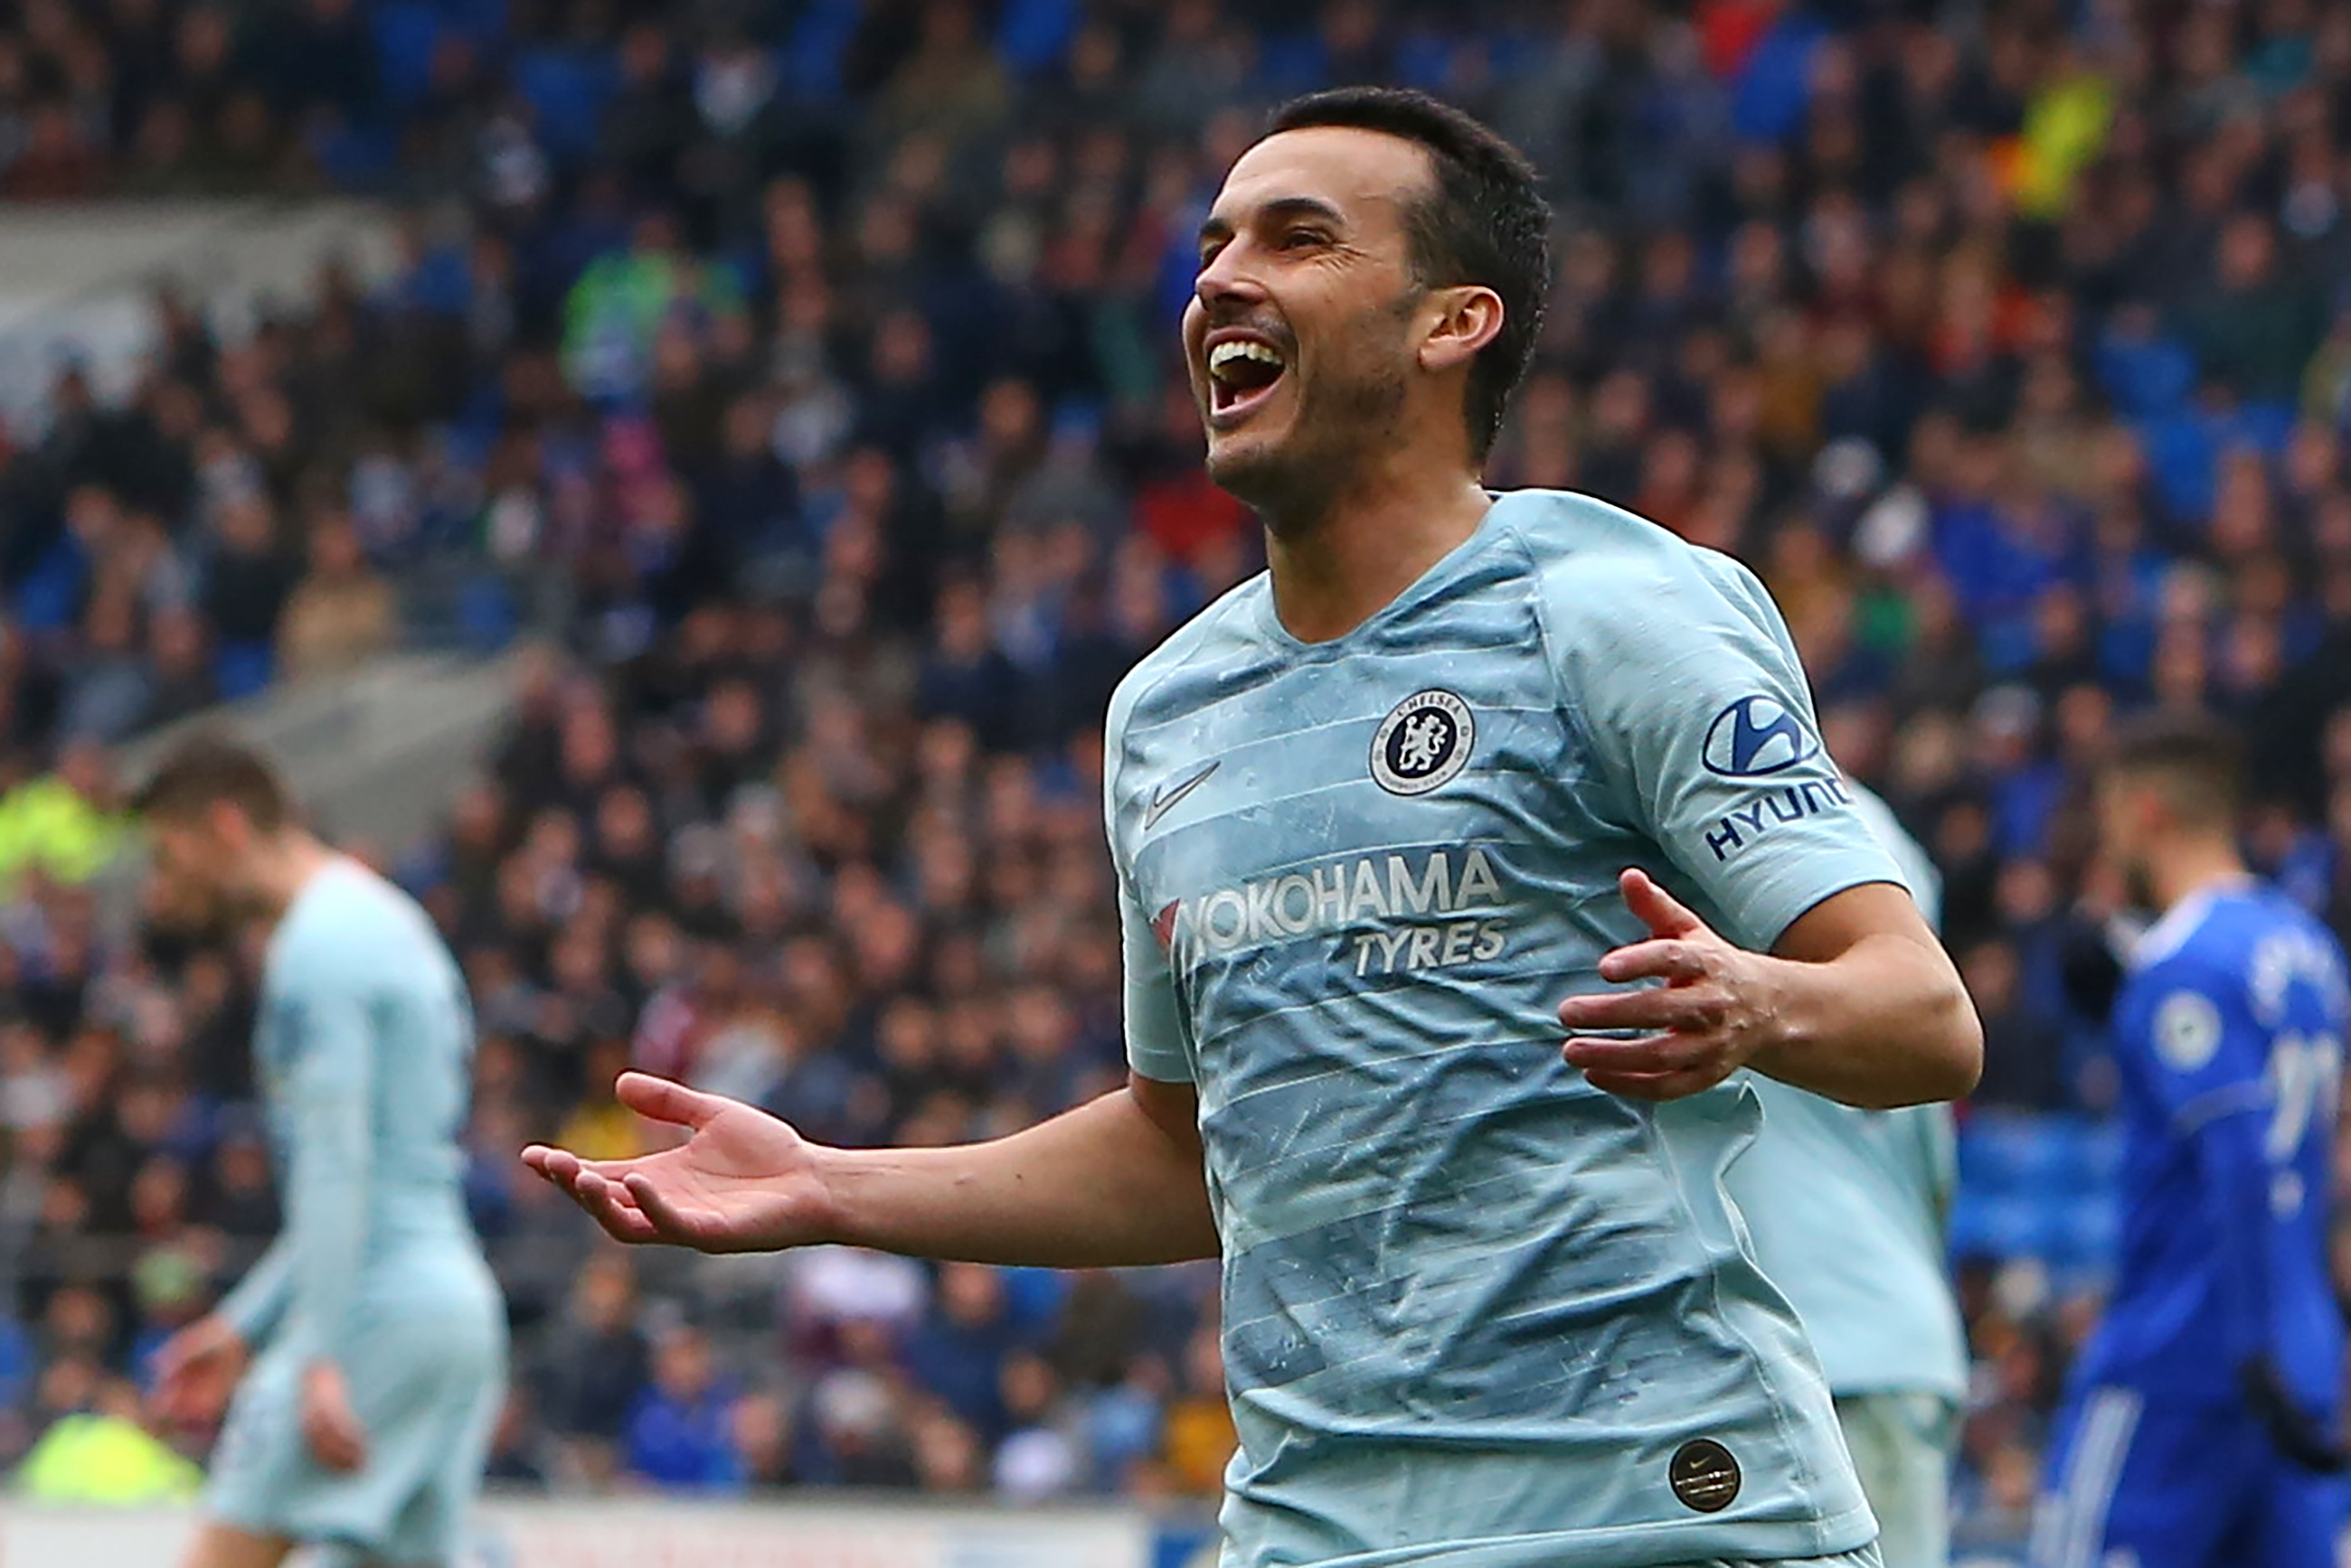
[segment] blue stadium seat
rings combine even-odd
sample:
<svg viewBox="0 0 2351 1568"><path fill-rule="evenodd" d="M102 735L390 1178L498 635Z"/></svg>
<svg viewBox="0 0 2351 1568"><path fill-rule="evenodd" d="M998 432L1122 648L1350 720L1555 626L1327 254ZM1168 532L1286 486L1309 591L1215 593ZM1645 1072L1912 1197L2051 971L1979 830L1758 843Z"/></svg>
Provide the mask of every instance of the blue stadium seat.
<svg viewBox="0 0 2351 1568"><path fill-rule="evenodd" d="M1949 1230L1949 1249L1954 1257L1987 1256L1998 1259L2046 1258L2062 1231L2048 1207L2022 1195L1986 1196L1963 1193L1954 1207Z"/></svg>
<svg viewBox="0 0 2351 1568"><path fill-rule="evenodd" d="M440 15L451 28L485 43L496 40L506 33L510 0L434 0Z"/></svg>
<svg viewBox="0 0 2351 1568"><path fill-rule="evenodd" d="M2118 1125L2111 1123L2092 1124L2085 1132L2078 1147L2080 1182L2085 1188L2110 1196L2115 1191L2122 1165L2124 1147L2122 1134Z"/></svg>
<svg viewBox="0 0 2351 1568"><path fill-rule="evenodd" d="M2252 447L2273 460L2283 455L2298 419L2298 409L2290 402L2256 402L2241 405L2233 420L2233 438Z"/></svg>
<svg viewBox="0 0 2351 1568"><path fill-rule="evenodd" d="M218 695L223 701L235 701L266 688L274 674L274 650L268 643L226 643L218 649L214 659L214 674Z"/></svg>
<svg viewBox="0 0 2351 1568"><path fill-rule="evenodd" d="M2140 420L2137 426L2159 501L2169 515L2178 519L2203 519L2209 516L2213 499L2217 447L2214 433L2205 419L2192 410L2180 410Z"/></svg>
<svg viewBox="0 0 2351 1568"><path fill-rule="evenodd" d="M998 57L1008 68L1019 73L1036 73L1049 68L1061 58L1076 29L1080 16L1074 0L1008 0L999 19L995 41Z"/></svg>
<svg viewBox="0 0 2351 1568"><path fill-rule="evenodd" d="M2074 1192L2058 1195L2052 1203L2049 1222L2055 1245L2049 1260L2069 1271L2100 1276L2111 1270L2118 1240L2118 1211L2111 1193Z"/></svg>
<svg viewBox="0 0 2351 1568"><path fill-rule="evenodd" d="M793 98L820 102L831 101L840 96L842 57L859 24L858 0L816 0L799 16L776 56L780 79Z"/></svg>
<svg viewBox="0 0 2351 1568"><path fill-rule="evenodd" d="M1452 76L1455 41L1437 32L1417 30L1406 34L1397 44L1394 63L1394 78L1398 83L1433 92L1442 91Z"/></svg>
<svg viewBox="0 0 2351 1568"><path fill-rule="evenodd" d="M443 21L427 0L396 0L373 8L371 20L380 77L386 96L395 107L420 102L429 88L434 55L438 44Z"/></svg>
<svg viewBox="0 0 2351 1568"><path fill-rule="evenodd" d="M2101 389L2126 418L2146 419L2174 413L2184 406L2194 385L2196 371L2194 360L2185 348L2167 337L2143 340L2107 335L2098 343L2094 355L2095 375Z"/></svg>
<svg viewBox="0 0 2351 1568"><path fill-rule="evenodd" d="M614 73L611 60L600 53L575 48L542 47L524 51L513 64L517 87L537 112L542 142L552 156L566 160L586 156L595 145L601 111L611 90Z"/></svg>
<svg viewBox="0 0 2351 1568"><path fill-rule="evenodd" d="M2064 1129L2054 1124L2056 1119L2024 1113L1977 1113L1961 1131L1958 1144L1961 1186L1991 1197L2006 1197L2062 1184L2068 1163Z"/></svg>
<svg viewBox="0 0 2351 1568"><path fill-rule="evenodd" d="M469 577L460 588L457 605L458 635L468 651L478 653L495 653L507 645L516 634L517 619L513 592L506 580L495 573L484 573Z"/></svg>
<svg viewBox="0 0 2351 1568"><path fill-rule="evenodd" d="M1263 42L1259 57L1259 79L1274 91L1286 94L1311 91L1326 85L1329 68L1327 55L1318 37L1304 32L1267 37Z"/></svg>

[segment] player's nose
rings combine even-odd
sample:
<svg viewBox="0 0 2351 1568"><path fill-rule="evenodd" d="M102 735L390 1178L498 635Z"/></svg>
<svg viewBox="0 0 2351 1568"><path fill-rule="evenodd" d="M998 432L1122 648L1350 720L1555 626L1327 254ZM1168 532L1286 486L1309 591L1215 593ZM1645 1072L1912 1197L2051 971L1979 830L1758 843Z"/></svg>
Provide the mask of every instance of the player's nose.
<svg viewBox="0 0 2351 1568"><path fill-rule="evenodd" d="M1265 288L1248 264L1244 246L1237 242L1226 246L1202 266L1196 278L1196 296L1206 311L1209 327L1227 324L1249 307L1267 298Z"/></svg>

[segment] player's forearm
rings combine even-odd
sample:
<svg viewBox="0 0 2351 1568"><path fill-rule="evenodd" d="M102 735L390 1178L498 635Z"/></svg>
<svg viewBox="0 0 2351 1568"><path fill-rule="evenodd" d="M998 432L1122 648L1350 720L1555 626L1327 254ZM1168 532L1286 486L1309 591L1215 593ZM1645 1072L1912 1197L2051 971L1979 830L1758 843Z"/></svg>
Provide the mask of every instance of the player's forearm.
<svg viewBox="0 0 2351 1568"><path fill-rule="evenodd" d="M271 1333L282 1317L292 1293L294 1253L291 1237L281 1234L216 1307L217 1315L228 1322L246 1343L252 1346Z"/></svg>
<svg viewBox="0 0 2351 1568"><path fill-rule="evenodd" d="M1155 1121L1128 1089L1121 1089L1019 1134L980 1144L938 1148L836 1151L828 1156L825 1179L832 1212L830 1228L840 1241L920 1257L1012 1265L1071 1268L1148 1265L1215 1256L1217 1245L1196 1138Z"/></svg>
<svg viewBox="0 0 2351 1568"><path fill-rule="evenodd" d="M1971 1092L1981 1071L1982 1038L1978 1015L1943 951L1905 936L1867 936L1825 961L1782 958L1774 1041L1751 1059L1750 1065L1771 1077L1846 1104L1879 1109L1955 1099Z"/></svg>

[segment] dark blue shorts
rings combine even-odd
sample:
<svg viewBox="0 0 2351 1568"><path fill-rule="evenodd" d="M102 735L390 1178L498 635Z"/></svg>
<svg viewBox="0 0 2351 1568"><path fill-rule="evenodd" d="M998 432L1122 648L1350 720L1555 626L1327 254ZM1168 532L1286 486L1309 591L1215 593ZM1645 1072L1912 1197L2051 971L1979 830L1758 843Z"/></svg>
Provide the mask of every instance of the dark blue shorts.
<svg viewBox="0 0 2351 1568"><path fill-rule="evenodd" d="M2335 1568L2351 1490L2342 1479L2310 1475L2283 1458L2254 1418L2241 1412L2148 1406L2136 1390L2112 1385L2093 1388L2069 1404L2055 1431L2032 1544L2032 1568Z"/></svg>

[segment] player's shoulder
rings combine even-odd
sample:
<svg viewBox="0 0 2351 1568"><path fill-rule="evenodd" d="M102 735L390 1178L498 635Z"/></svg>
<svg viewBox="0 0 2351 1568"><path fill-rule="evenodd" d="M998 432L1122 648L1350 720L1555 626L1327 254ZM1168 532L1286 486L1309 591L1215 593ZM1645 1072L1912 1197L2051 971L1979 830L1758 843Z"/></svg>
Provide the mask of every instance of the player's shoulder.
<svg viewBox="0 0 2351 1568"><path fill-rule="evenodd" d="M274 943L275 954L297 975L326 979L389 974L430 936L430 919L404 892L376 872L354 861L338 860L322 870L288 911Z"/></svg>
<svg viewBox="0 0 2351 1568"><path fill-rule="evenodd" d="M1161 696L1176 676L1197 678L1228 656L1256 651L1259 640L1254 630L1262 623L1270 590L1269 575L1261 570L1226 591L1170 633L1156 647L1135 663L1114 687L1108 708L1106 734L1113 747L1139 712L1147 716L1155 699Z"/></svg>
<svg viewBox="0 0 2351 1568"><path fill-rule="evenodd" d="M1652 520L1593 497L1566 491L1522 490L1502 494L1496 502L1496 520L1522 548L1541 599L1554 612L1555 632L1604 632L1613 640L1676 625L1674 614L1624 614L1631 608L1687 611L1696 606L1729 604L1741 619L1751 615L1764 592L1751 572L1733 558L1693 543Z"/></svg>
<svg viewBox="0 0 2351 1568"><path fill-rule="evenodd" d="M2273 984L2268 971L2284 969L2286 981L2306 972L2326 985L2325 975L2339 974L2333 938L2282 894L2251 885L2205 891L2179 902L2147 931L2131 952L2126 999L2158 1056L2177 1070L2194 1071L2210 1062L2227 1025L2267 1014L2259 994Z"/></svg>
<svg viewBox="0 0 2351 1568"><path fill-rule="evenodd" d="M2132 967L2138 971L2190 974L2202 970L2241 973L2262 946L2283 940L2334 947L2332 935L2286 896L2260 883L2249 882L2202 891L2180 901L2147 929L2132 951Z"/></svg>

